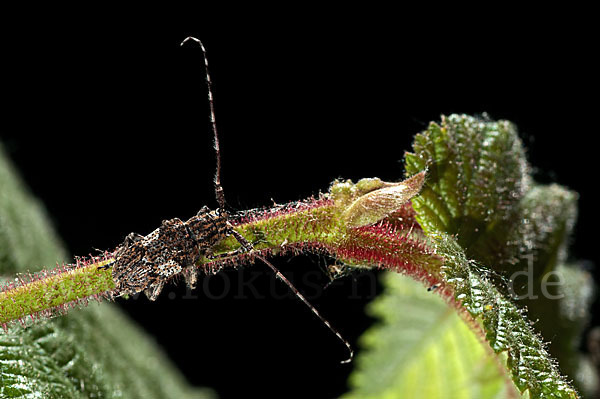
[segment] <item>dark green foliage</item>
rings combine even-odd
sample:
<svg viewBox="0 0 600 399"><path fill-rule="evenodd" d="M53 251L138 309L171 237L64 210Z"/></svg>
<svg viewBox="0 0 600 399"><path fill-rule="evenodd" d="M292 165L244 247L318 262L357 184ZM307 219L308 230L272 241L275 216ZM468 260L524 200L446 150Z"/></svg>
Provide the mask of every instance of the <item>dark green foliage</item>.
<svg viewBox="0 0 600 399"><path fill-rule="evenodd" d="M499 260L505 260L511 248L504 248L512 225L519 220L520 214L517 205L530 186L529 170L522 145L515 128L510 122L504 121L495 122L462 115L452 115L442 118L442 124L431 123L427 131L415 136L413 147L415 153L407 153L405 157L406 174L410 175L427 168L428 174L422 194L412 202L425 231L441 231L451 235L456 235L459 245L466 250L468 256L494 267Z"/></svg>
<svg viewBox="0 0 600 399"><path fill-rule="evenodd" d="M453 289L455 297L469 313L473 317L480 321L484 328L486 338L493 350L498 353L506 351L508 355L507 365L515 384L520 391L529 390L530 395L535 398L574 398L578 396L567 379L561 375L556 363L548 353L542 339L532 328L528 320L520 309L497 289L491 281L482 275L472 262L467 259L463 251L450 236L440 236L438 250L445 255L446 261L444 272L446 281Z"/></svg>

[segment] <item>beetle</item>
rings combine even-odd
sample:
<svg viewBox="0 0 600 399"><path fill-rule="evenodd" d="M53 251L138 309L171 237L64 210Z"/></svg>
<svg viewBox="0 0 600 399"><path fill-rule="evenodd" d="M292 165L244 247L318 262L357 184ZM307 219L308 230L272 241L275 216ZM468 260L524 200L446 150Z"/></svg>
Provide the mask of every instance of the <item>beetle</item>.
<svg viewBox="0 0 600 399"><path fill-rule="evenodd" d="M212 210L205 206L194 216L184 222L177 218L163 221L160 227L145 236L135 233L129 234L114 253L115 260L101 268L112 267L112 276L115 283L114 296L132 295L144 291L150 300L157 300L165 282L182 273L188 285L193 288L196 281L196 264L203 256L212 257L211 248L228 236L234 236L241 246L239 249L219 256L224 257L232 256L240 252L254 250L253 245L238 232L233 227L229 220L230 216L226 210L224 192L220 182L220 150L215 115L211 81L205 47L201 41L193 37L187 37L181 44L191 41L197 42L202 51L207 85L211 124L216 158L215 193L219 208ZM272 263L259 254L254 255L264 262L328 328L345 345L349 352L349 358L341 362L346 364L353 359L353 348L340 334Z"/></svg>
<svg viewBox="0 0 600 399"><path fill-rule="evenodd" d="M146 236L133 233L129 234L121 245L116 249L112 273L115 284L115 292L119 295L129 295L144 291L150 300L156 300L166 281L182 272L189 287L194 288L196 280L196 271L195 266L202 256L210 256L210 248L231 234L232 227L229 221L229 215L220 208L211 211L208 207L203 207L195 216L184 222L177 218L163 221L161 226Z"/></svg>

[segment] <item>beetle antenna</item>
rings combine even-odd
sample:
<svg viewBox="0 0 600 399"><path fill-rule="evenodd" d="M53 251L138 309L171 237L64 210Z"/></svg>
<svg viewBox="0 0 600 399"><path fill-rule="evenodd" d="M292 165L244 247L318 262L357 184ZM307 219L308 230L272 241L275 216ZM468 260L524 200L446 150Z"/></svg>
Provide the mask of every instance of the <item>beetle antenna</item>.
<svg viewBox="0 0 600 399"><path fill-rule="evenodd" d="M216 169L214 182L215 184L215 192L217 201L221 209L225 209L225 200L222 186L220 180L220 171L221 167L220 158L220 150L214 108L214 101L212 91L212 83L209 72L206 50L203 44L199 39L189 36L180 43L184 45L187 41L192 40L199 44L203 54L205 71L208 90L208 97L210 109L210 118L214 140L214 146L216 153ZM354 352L350 344L318 311L275 266L260 254L254 255L261 260L275 273L277 278L284 282L303 303L327 326L329 330L335 334L338 339L342 341L349 351L349 358L340 363L348 363L352 361ZM246 251L252 251L255 247L239 233L235 229L231 228L231 233Z"/></svg>
<svg viewBox="0 0 600 399"><path fill-rule="evenodd" d="M354 354L352 347L348 341L332 326L330 322L323 317L318 311L298 290L273 264L260 254L255 254L255 256L265 263L276 275L276 277L285 283L293 292L325 325L346 347L349 353L349 357L345 360L341 361L342 364L349 363L352 361ZM244 237L240 233L233 229L232 230L232 234L246 251L250 251L254 249L253 245Z"/></svg>
<svg viewBox="0 0 600 399"><path fill-rule="evenodd" d="M202 51L204 62L204 67L206 75L206 79L208 90L208 96L210 111L210 116L211 126L214 138L214 146L216 158L216 168L214 180L216 199L220 208L225 209L225 200L223 188L222 189L220 178L221 167L220 152L219 140L217 132L217 128L215 114L214 99L212 91L212 82L210 76L207 57L205 48L202 42L195 37L189 36L182 41L180 45L183 46L187 41L192 40L199 44Z"/></svg>

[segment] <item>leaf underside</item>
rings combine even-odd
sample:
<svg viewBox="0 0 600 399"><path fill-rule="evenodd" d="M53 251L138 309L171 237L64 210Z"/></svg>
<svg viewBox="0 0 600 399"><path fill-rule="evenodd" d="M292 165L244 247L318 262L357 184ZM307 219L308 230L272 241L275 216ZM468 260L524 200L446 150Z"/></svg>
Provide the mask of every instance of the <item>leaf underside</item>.
<svg viewBox="0 0 600 399"><path fill-rule="evenodd" d="M421 283L395 273L386 273L383 280L385 292L370 305L370 313L381 321L361 337L361 345L366 352L357 359L358 372L353 374L350 382L354 389L343 398L458 398L491 399L510 397L520 397L512 385L506 383L506 377L501 371L492 351L481 344L480 339L447 303L433 292L426 291Z"/></svg>

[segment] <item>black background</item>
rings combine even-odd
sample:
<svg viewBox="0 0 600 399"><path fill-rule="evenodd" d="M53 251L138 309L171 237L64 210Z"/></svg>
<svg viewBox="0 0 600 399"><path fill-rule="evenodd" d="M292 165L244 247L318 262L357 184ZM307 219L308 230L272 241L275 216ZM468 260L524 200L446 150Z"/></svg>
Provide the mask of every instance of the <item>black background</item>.
<svg viewBox="0 0 600 399"><path fill-rule="evenodd" d="M32 190L45 204L72 254L85 255L97 248L113 248L131 231L147 234L165 218L189 218L203 205L216 207L212 185L214 164L201 53L193 44L180 49L179 42L189 34L202 38L208 51L222 151L222 181L230 208L240 210L300 199L326 191L332 179L376 176L393 181L403 177L402 158L414 135L442 114L488 112L493 119L509 119L518 125L538 181L562 183L580 193L580 214L571 249L572 258L596 261L594 249L596 164L597 104L591 31L579 16L531 14L518 20L513 13L497 19L482 17L457 21L448 16L435 19L408 14L380 21L386 13L318 19L286 11L277 22L246 18L243 24L224 18L217 23L209 11L152 12L112 10L58 12L40 20L20 18L3 37L2 117L0 137ZM338 364L345 356L344 348L326 328L263 267L258 264L248 270L226 272L202 281L208 291L194 293L197 299L186 299L183 284L168 287L156 304L143 299L117 302L160 343L191 383L215 388L223 399L261 393L262 397L335 397L346 390L346 379L353 366ZM348 278L325 290L324 258L302 257L273 260L356 347L358 337L373 321L364 314L364 307L375 295L371 276ZM249 280L257 276L246 299L236 299L240 281ZM222 300L209 297L227 292Z"/></svg>

